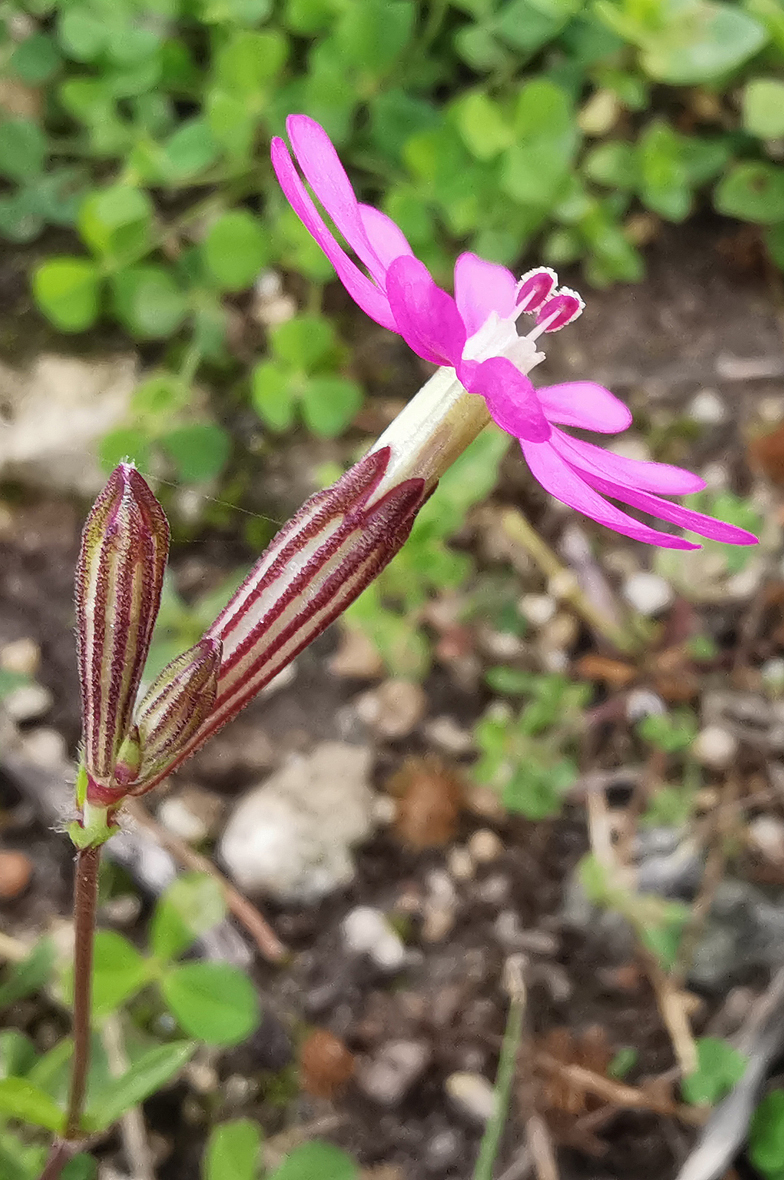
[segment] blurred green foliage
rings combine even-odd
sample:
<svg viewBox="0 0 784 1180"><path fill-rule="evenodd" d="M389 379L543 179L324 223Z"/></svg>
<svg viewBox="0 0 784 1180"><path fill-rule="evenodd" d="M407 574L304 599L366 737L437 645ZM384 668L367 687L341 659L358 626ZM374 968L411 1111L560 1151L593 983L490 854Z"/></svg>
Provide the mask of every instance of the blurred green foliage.
<svg viewBox="0 0 784 1180"><path fill-rule="evenodd" d="M756 1111L751 1124L749 1146L749 1156L755 1168L768 1180L782 1180L784 1173L784 1090L778 1088L771 1091L762 1101Z"/></svg>
<svg viewBox="0 0 784 1180"><path fill-rule="evenodd" d="M361 405L361 390L349 374L335 329L319 314L320 290L333 273L280 194L267 157L269 141L291 111L304 111L324 123L364 197L398 220L418 253L444 283L460 246L512 266L530 258L560 264L582 260L590 283L639 279L644 265L638 246L656 232L658 220L682 222L708 193L719 212L760 226L775 262L784 266L784 168L779 161L784 127L784 8L779 0L380 0L5 0L0 11L0 65L6 80L0 107L0 236L30 243L52 225L73 231L33 269L32 292L43 314L62 332L77 333L112 318L138 341L160 342L155 404L142 395L124 432L106 441L106 464L120 453L166 461L180 480L198 482L220 475L230 455L226 433L191 403L191 388L204 367L217 366L274 435L303 420L309 431L329 438L346 430ZM274 329L248 386L247 361L232 335L237 311L253 310L255 279L268 266L297 275L307 288L308 315Z"/></svg>
<svg viewBox="0 0 784 1180"><path fill-rule="evenodd" d="M474 735L481 756L473 769L474 779L497 790L509 811L522 814L533 821L559 814L565 795L577 780L576 741L583 728L583 714L591 694L590 685L572 682L560 674L535 674L505 667L491 669L487 677L490 687L501 693L528 698L518 714L505 702L494 702L476 725Z"/></svg>
<svg viewBox="0 0 784 1180"><path fill-rule="evenodd" d="M85 1127L99 1134L177 1075L196 1050L196 1040L171 1039L176 1028L208 1045L231 1046L250 1037L260 1022L259 1002L255 986L241 970L225 962L180 959L226 916L226 904L222 888L213 876L190 872L176 879L155 905L149 931L149 947L142 952L118 932L100 929L96 935L92 1000L94 1030L88 1079ZM30 1039L12 1028L0 1032L0 1165L4 1180L37 1180L48 1149L29 1142L29 1126L57 1133L63 1128L73 1046L70 1036L58 1041L46 1053L39 1053ZM0 984L0 1009L47 987L58 1001L69 1003L73 987L73 965L68 961L58 963L52 941L45 937ZM238 1140L253 1139L242 1124L211 1149L213 1162L229 1159L239 1169ZM109 1064L105 1032L110 1019L121 1029L127 1067L117 1076L116 1063ZM63 1174L66 1180L94 1180L96 1161L84 1155L77 1157ZM29 1125L23 1139L14 1127L19 1121ZM228 1174L224 1169L207 1173L216 1180Z"/></svg>

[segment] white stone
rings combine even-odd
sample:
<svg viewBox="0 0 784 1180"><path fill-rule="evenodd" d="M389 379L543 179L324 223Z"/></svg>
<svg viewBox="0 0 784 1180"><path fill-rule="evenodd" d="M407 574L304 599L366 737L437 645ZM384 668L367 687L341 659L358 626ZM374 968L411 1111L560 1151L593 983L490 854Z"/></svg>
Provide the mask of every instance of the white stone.
<svg viewBox="0 0 784 1180"><path fill-rule="evenodd" d="M452 1073L445 1081L445 1091L454 1104L465 1114L478 1123L486 1123L495 1113L497 1100L492 1084L481 1074L465 1071Z"/></svg>
<svg viewBox="0 0 784 1180"><path fill-rule="evenodd" d="M727 408L719 394L714 389L703 389L695 395L689 406L690 417L695 421L705 425L717 425L725 421L727 417Z"/></svg>
<svg viewBox="0 0 784 1180"><path fill-rule="evenodd" d="M784 688L784 659L779 658L775 658L765 662L760 669L760 673L766 687L770 690L776 693L780 693Z"/></svg>
<svg viewBox="0 0 784 1180"><path fill-rule="evenodd" d="M607 444L607 449L613 453L620 456L641 461L650 461L651 457L650 451L644 440L640 437L627 432Z"/></svg>
<svg viewBox="0 0 784 1180"><path fill-rule="evenodd" d="M41 654L40 647L32 638L24 637L4 645L0 653L0 667L7 671L31 678L35 676L39 668L41 660Z"/></svg>
<svg viewBox="0 0 784 1180"><path fill-rule="evenodd" d="M20 723L37 719L47 712L53 704L53 696L49 689L42 685L34 683L20 685L5 696L3 703L5 711L15 722Z"/></svg>
<svg viewBox="0 0 784 1180"><path fill-rule="evenodd" d="M738 747L738 742L734 735L718 725L709 725L700 731L694 741L691 752L696 759L704 765L716 769L724 769L731 765L737 753Z"/></svg>
<svg viewBox="0 0 784 1180"><path fill-rule="evenodd" d="M376 965L383 970L392 971L398 970L405 961L406 953L404 944L382 911L368 906L359 906L346 915L342 924L342 932L347 951L356 954L367 954Z"/></svg>
<svg viewBox="0 0 784 1180"><path fill-rule="evenodd" d="M202 818L189 809L185 801L178 796L171 796L163 800L157 811L157 817L160 823L169 831L188 843L193 844L199 843L206 839L209 833L208 827Z"/></svg>
<svg viewBox="0 0 784 1180"><path fill-rule="evenodd" d="M248 893L265 894L282 901L311 902L352 881L355 872L351 848L369 835L373 827L374 794L369 785L372 754L368 747L331 742L319 745L309 756L296 756L260 786L244 797L234 810L219 845L219 853L231 876Z"/></svg>
<svg viewBox="0 0 784 1180"><path fill-rule="evenodd" d="M557 602L553 596L540 594L529 594L523 596L519 603L519 609L527 621L533 626L539 628L543 626L556 614Z"/></svg>
<svg viewBox="0 0 784 1180"><path fill-rule="evenodd" d="M420 684L401 679L389 679L375 689L361 695L355 702L355 707L360 720L373 729L378 736L393 739L408 736L417 726L427 709L427 698Z"/></svg>
<svg viewBox="0 0 784 1180"><path fill-rule="evenodd" d="M475 870L473 858L467 848L461 845L456 845L448 852L447 861L448 870L455 881L466 881L473 878Z"/></svg>
<svg viewBox="0 0 784 1180"><path fill-rule="evenodd" d="M66 741L60 732L54 728L41 726L24 733L21 737L20 748L23 755L30 762L44 769L66 771L71 768Z"/></svg>
<svg viewBox="0 0 784 1180"><path fill-rule="evenodd" d="M727 487L729 480L729 472L726 464L721 461L714 461L707 464L701 469L700 474L705 481L708 490L715 491L720 491Z"/></svg>
<svg viewBox="0 0 784 1180"><path fill-rule="evenodd" d="M427 874L426 883L428 892L425 901L423 915L422 937L425 942L433 943L442 941L452 930L457 916L458 900L453 880L448 873L440 869L435 869Z"/></svg>
<svg viewBox="0 0 784 1180"><path fill-rule="evenodd" d="M106 480L95 459L96 444L108 431L123 424L127 416L131 395L138 379L138 362L134 355L123 355L107 360L87 360L50 354L40 355L26 371L0 365L0 399L7 408L5 420L0 431L0 477L86 494L95 493Z"/></svg>
<svg viewBox="0 0 784 1180"><path fill-rule="evenodd" d="M650 689L639 688L631 690L626 701L626 717L629 722L634 723L649 715L663 715L666 711L666 706L662 698Z"/></svg>
<svg viewBox="0 0 784 1180"><path fill-rule="evenodd" d="M445 715L434 718L426 723L424 732L429 743L446 752L454 754L462 754L471 751L474 746L474 740L472 734L458 725L456 721L451 717Z"/></svg>
<svg viewBox="0 0 784 1180"><path fill-rule="evenodd" d="M487 828L482 828L473 833L468 842L467 847L470 854L474 861L479 864L488 864L499 858L504 851L503 843L495 832Z"/></svg>
<svg viewBox="0 0 784 1180"><path fill-rule="evenodd" d="M631 576L625 583L623 589L623 594L626 600L638 613L648 617L658 615L674 602L674 592L670 584L659 575L651 572L641 571Z"/></svg>
<svg viewBox="0 0 784 1180"><path fill-rule="evenodd" d="M397 1040L383 1045L375 1057L360 1062L356 1072L356 1083L367 1096L382 1105L390 1107L398 1105L429 1064L431 1053L430 1047L425 1041L411 1040Z"/></svg>
<svg viewBox="0 0 784 1180"><path fill-rule="evenodd" d="M750 846L758 852L768 861L777 864L784 864L784 823L775 816L767 815L758 815L748 823L747 833Z"/></svg>
<svg viewBox="0 0 784 1180"><path fill-rule="evenodd" d="M370 680L382 677L384 665L378 650L367 635L356 627L346 626L342 631L338 649L328 661L327 666L332 674L341 677Z"/></svg>

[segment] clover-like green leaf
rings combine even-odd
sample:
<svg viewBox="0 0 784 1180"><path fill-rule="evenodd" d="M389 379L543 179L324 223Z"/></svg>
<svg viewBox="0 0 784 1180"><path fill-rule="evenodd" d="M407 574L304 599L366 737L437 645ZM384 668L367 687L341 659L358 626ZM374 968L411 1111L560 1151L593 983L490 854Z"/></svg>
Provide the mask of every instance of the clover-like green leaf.
<svg viewBox="0 0 784 1180"><path fill-rule="evenodd" d="M100 273L96 265L87 259L61 256L48 259L33 271L33 293L38 306L57 327L66 332L78 332L90 327L95 321L99 312Z"/></svg>
<svg viewBox="0 0 784 1180"><path fill-rule="evenodd" d="M259 1160L262 1136L258 1124L251 1119L237 1119L219 1124L213 1128L206 1146L202 1171L203 1180L257 1180Z"/></svg>
<svg viewBox="0 0 784 1180"><path fill-rule="evenodd" d="M151 945L154 952L161 959L173 959L188 949L196 939L206 933L222 920L226 912L226 902L222 888L214 878L207 874L191 872L181 875L165 892L156 905L151 927Z"/></svg>
<svg viewBox="0 0 784 1180"><path fill-rule="evenodd" d="M185 1031L209 1044L234 1045L246 1039L258 1026L260 1015L258 996L251 982L244 973L226 962L192 962L171 968L163 978L162 989L165 1001Z"/></svg>

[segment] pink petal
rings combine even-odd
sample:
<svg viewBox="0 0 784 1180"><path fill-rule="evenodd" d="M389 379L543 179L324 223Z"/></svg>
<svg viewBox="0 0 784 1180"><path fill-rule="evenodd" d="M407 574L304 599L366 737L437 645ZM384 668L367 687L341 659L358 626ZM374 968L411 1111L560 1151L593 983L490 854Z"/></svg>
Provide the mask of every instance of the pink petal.
<svg viewBox="0 0 784 1180"><path fill-rule="evenodd" d="M373 319L384 327L394 331L398 330L386 295L353 262L338 243L323 221L294 166L285 143L276 136L271 144L271 155L273 166L282 189L294 211L332 263L342 283L355 302Z"/></svg>
<svg viewBox="0 0 784 1180"><path fill-rule="evenodd" d="M628 408L607 389L591 381L573 381L537 389L537 395L549 420L560 425L574 426L600 433L616 433L627 429L632 421L632 415Z"/></svg>
<svg viewBox="0 0 784 1180"><path fill-rule="evenodd" d="M653 529L637 521L610 504L572 469L549 443L532 443L524 441L522 445L523 453L532 473L543 488L560 501L615 531L646 543L674 549L698 549L700 545Z"/></svg>
<svg viewBox="0 0 784 1180"><path fill-rule="evenodd" d="M642 491L671 495L688 494L702 490L706 485L702 478L686 470L671 465L632 459L617 455L593 444L567 436L556 430L553 440L554 444L566 460L575 467L583 470L587 477L604 477Z"/></svg>
<svg viewBox="0 0 784 1180"><path fill-rule="evenodd" d="M380 286L383 286L385 270L368 239L354 190L331 141L322 127L310 117L303 115L290 115L285 123L297 162L318 199L337 228Z"/></svg>
<svg viewBox="0 0 784 1180"><path fill-rule="evenodd" d="M404 255L413 256L413 251L404 234L392 219L374 207L359 203L358 207L366 235L385 270L389 267L395 258Z"/></svg>
<svg viewBox="0 0 784 1180"><path fill-rule="evenodd" d="M490 413L496 423L508 433L521 440L542 443L549 438L552 430L544 415L536 393L528 377L521 373L511 361L502 357L495 357L478 364L474 362L462 362L458 367L458 377L469 392L484 396Z"/></svg>
<svg viewBox="0 0 784 1180"><path fill-rule="evenodd" d="M457 258L454 270L455 300L469 337L479 330L493 311L503 318L511 314L515 307L517 284L513 274L503 266L485 261L472 253L466 251Z"/></svg>
<svg viewBox="0 0 784 1180"><path fill-rule="evenodd" d="M603 493L648 513L713 540L730 544L749 545L758 543L758 538L746 530L717 520L707 515L660 498L647 492L632 490L611 480L590 475L586 477L593 486Z"/></svg>
<svg viewBox="0 0 784 1180"><path fill-rule="evenodd" d="M464 326L453 299L435 284L426 267L416 258L404 255L397 258L387 270L387 293L398 331L414 351L425 360L441 365L456 365L460 358L466 337Z"/></svg>

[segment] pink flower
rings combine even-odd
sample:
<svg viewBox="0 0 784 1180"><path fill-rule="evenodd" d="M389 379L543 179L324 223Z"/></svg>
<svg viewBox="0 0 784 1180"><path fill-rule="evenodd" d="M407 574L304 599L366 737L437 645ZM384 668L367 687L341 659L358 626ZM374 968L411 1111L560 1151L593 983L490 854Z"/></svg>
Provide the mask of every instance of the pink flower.
<svg viewBox="0 0 784 1180"><path fill-rule="evenodd" d="M359 202L326 131L306 115L292 115L286 125L296 160L318 201L362 267L344 249L317 209L282 139L273 139L271 154L278 180L295 212L333 264L342 283L357 304L379 324L401 335L415 352L425 360L454 370L466 392L483 397L496 423L519 440L533 476L555 498L617 532L651 544L680 549L700 548L694 542L648 527L609 502L606 496L709 538L735 544L756 544L753 534L660 497L700 491L705 485L701 478L674 466L623 458L563 432L561 425L615 434L631 425L631 412L607 390L591 381L577 381L534 389L526 372L543 358L534 345L540 335L563 328L583 311L580 296L566 288L558 289L556 273L544 267L529 272L518 281L508 269L465 252L455 262L454 298L437 286L397 225L382 212ZM535 327L524 337L517 333L517 321L522 313L535 314Z"/></svg>

